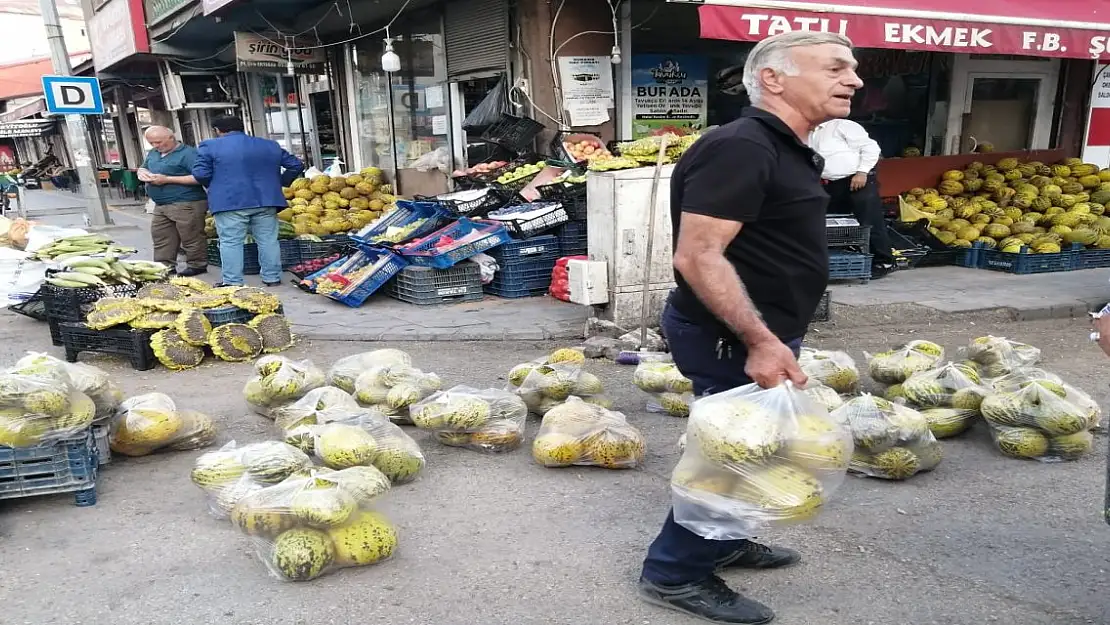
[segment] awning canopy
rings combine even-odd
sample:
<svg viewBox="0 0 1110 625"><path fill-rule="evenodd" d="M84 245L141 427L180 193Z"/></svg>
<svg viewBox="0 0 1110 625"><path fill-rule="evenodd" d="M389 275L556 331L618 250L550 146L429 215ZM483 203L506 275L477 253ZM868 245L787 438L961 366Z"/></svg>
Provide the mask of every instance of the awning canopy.
<svg viewBox="0 0 1110 625"><path fill-rule="evenodd" d="M958 53L1099 59L1110 59L1110 3L1091 0L981 0L973 4L965 0L853 0L851 5L811 0L678 0L699 4L701 38L740 41L755 41L793 30L833 31L847 35L857 47L887 48Z"/></svg>
<svg viewBox="0 0 1110 625"><path fill-rule="evenodd" d="M32 119L0 123L0 138L41 137L55 132L55 119Z"/></svg>

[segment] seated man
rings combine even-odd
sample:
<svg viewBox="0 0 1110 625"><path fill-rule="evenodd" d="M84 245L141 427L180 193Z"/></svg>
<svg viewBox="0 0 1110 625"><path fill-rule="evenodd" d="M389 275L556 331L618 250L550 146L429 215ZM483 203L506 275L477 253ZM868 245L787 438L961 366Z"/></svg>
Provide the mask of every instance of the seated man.
<svg viewBox="0 0 1110 625"><path fill-rule="evenodd" d="M895 262L883 215L883 208L874 169L881 155L879 146L858 123L845 119L834 119L817 126L810 136L810 147L825 159L825 165L822 175L830 200L828 214L853 214L862 226L870 226L870 252L873 256L872 267L872 278L880 278L893 270Z"/></svg>

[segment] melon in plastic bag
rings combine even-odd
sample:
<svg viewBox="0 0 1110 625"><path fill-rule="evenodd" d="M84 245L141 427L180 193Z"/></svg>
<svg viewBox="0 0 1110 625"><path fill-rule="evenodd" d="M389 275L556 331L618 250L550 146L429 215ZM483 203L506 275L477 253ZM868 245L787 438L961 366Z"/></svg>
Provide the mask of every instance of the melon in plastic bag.
<svg viewBox="0 0 1110 625"><path fill-rule="evenodd" d="M523 401L513 393L498 389L480 389L464 386L458 386L437 393L410 408L410 419L417 427L434 432L437 440L446 445L494 453L510 451L519 447L522 442L528 410Z"/></svg>
<svg viewBox="0 0 1110 625"><path fill-rule="evenodd" d="M67 369L60 367L40 367L17 367L0 373L0 446L20 448L40 445L75 436L88 429L95 417L95 406L90 398L75 390Z"/></svg>
<svg viewBox="0 0 1110 625"><path fill-rule="evenodd" d="M807 384L803 392L818 403L822 405L828 412L836 409L843 405L844 400L835 390L816 381L811 378Z"/></svg>
<svg viewBox="0 0 1110 625"><path fill-rule="evenodd" d="M1017 369L1037 364L1041 358L1041 350L1033 346L1004 338L989 335L972 339L966 347L961 349L961 354L969 360L982 366L982 377L995 378L1011 373Z"/></svg>
<svg viewBox="0 0 1110 625"><path fill-rule="evenodd" d="M868 394L846 401L843 406L832 413L834 417L848 423L856 447L848 467L851 471L872 477L893 480L903 480L936 467L943 457L941 447L932 433L926 417L920 412L901 404Z"/></svg>
<svg viewBox="0 0 1110 625"><path fill-rule="evenodd" d="M977 412L983 400L990 392L988 388L982 385L978 372L974 368L962 363L947 363L936 368L916 373L901 384L901 395L914 407L923 409L930 408L952 408Z"/></svg>
<svg viewBox="0 0 1110 625"><path fill-rule="evenodd" d="M355 380L365 371L376 367L393 366L412 366L412 359L410 355L399 349L385 348L356 354L342 358L336 362L328 372L327 377L327 384L340 388L349 393L355 393Z"/></svg>
<svg viewBox="0 0 1110 625"><path fill-rule="evenodd" d="M302 451L280 441L264 441L240 446L233 440L219 449L204 453L196 459L190 475L191 481L207 494L210 513L217 518L226 519L237 502L242 498L269 485L280 483L295 473L311 466L311 459Z"/></svg>
<svg viewBox="0 0 1110 625"><path fill-rule="evenodd" d="M602 382L596 375L584 370L580 363L568 362L548 363L543 359L515 366L509 373L509 385L506 390L516 393L524 402L530 413L542 416L552 408L564 402L571 396L577 397L587 403L596 405L607 409L612 407L612 403L602 395L604 390Z"/></svg>
<svg viewBox="0 0 1110 625"><path fill-rule="evenodd" d="M353 410L340 408L320 412L318 424L297 426L285 432L285 441L314 456L323 465L336 470L359 466L373 466L387 476L393 484L405 483L416 478L425 465L425 458L418 444L386 416L372 409L359 407Z"/></svg>
<svg viewBox="0 0 1110 625"><path fill-rule="evenodd" d="M903 382L915 373L933 368L944 359L944 349L939 345L930 341L920 340L913 340L896 349L872 355L866 354L870 376L876 381L883 384L899 384Z"/></svg>
<svg viewBox="0 0 1110 625"><path fill-rule="evenodd" d="M1071 402L1066 398L1067 390L1062 386L1046 380L1027 381L1017 390L996 392L985 399L981 407L981 413L992 429L992 436L997 447L1002 453L1010 457L1048 461L1073 460L1091 451L1094 441L1089 431L1094 427L1090 407Z"/></svg>
<svg viewBox="0 0 1110 625"><path fill-rule="evenodd" d="M435 373L428 373L407 365L391 365L372 368L363 372L356 377L354 384L354 397L361 405L373 408L390 417L395 423L407 425L411 424L409 417L409 407L421 401L440 389L442 385L440 378Z"/></svg>
<svg viewBox="0 0 1110 625"><path fill-rule="evenodd" d="M1097 402L1089 395L1083 391L1065 382L1058 376L1043 369L1033 367L1019 368L1007 375L991 380L991 388L998 392L1015 392L1034 382L1052 391L1058 396L1070 403L1075 405L1088 415L1089 429L1097 429L1101 427L1102 411Z"/></svg>
<svg viewBox="0 0 1110 625"><path fill-rule="evenodd" d="M12 366L12 372L25 375L44 374L50 375L54 372L67 374L74 391L84 394L94 402L97 420L111 418L124 396L118 387L112 382L109 374L100 368L83 363L69 363L45 353L30 352Z"/></svg>
<svg viewBox="0 0 1110 625"><path fill-rule="evenodd" d="M853 394L859 392L860 382L860 375L855 362L846 352L811 349L802 347L798 360L799 366L811 381L815 381L834 390L839 394Z"/></svg>
<svg viewBox="0 0 1110 625"><path fill-rule="evenodd" d="M340 475L344 472L312 472L307 477L287 480L279 484L255 491L240 499L230 513L233 524L252 538L258 556L272 576L282 581L310 581L328 572L348 567L366 566L382 562L392 557L398 545L398 531L391 521L377 509L381 499L363 499Z"/></svg>
<svg viewBox="0 0 1110 625"><path fill-rule="evenodd" d="M109 444L112 451L128 456L143 456L165 448L180 450L196 449L210 445L215 441L216 429L211 418L199 412L181 409L168 395L156 392L138 395L125 399L120 405L110 427Z"/></svg>
<svg viewBox="0 0 1110 625"><path fill-rule="evenodd" d="M243 389L244 397L256 412L270 417L272 408L290 403L303 397L310 391L325 385L325 374L308 360L295 361L282 356L266 355L255 361L256 375L248 380Z"/></svg>
<svg viewBox="0 0 1110 625"><path fill-rule="evenodd" d="M310 391L301 398L291 403L275 407L270 410L270 415L279 429L286 431L300 425L311 425L319 422L319 413L330 410L346 410L357 411L360 407L355 399L349 394L338 387L324 386Z"/></svg>
<svg viewBox="0 0 1110 625"><path fill-rule="evenodd" d="M533 442L532 451L534 460L545 467L596 466L611 469L622 469L638 467L644 460L645 444L642 434L630 424L622 413L609 410L586 402L577 396L570 396L549 410L544 416L538 433Z"/></svg>
<svg viewBox="0 0 1110 625"><path fill-rule="evenodd" d="M843 481L853 449L851 434L846 423L789 382L768 390L752 384L699 399L692 408L682 457L671 476L672 500L675 521L696 534L716 541L749 538L765 527L806 521L814 518Z"/></svg>
<svg viewBox="0 0 1110 625"><path fill-rule="evenodd" d="M691 405L694 399L692 382L681 374L676 364L666 355L646 355L641 357L633 376L633 382L641 390L651 395L647 405L647 411L666 414L677 417L688 417Z"/></svg>

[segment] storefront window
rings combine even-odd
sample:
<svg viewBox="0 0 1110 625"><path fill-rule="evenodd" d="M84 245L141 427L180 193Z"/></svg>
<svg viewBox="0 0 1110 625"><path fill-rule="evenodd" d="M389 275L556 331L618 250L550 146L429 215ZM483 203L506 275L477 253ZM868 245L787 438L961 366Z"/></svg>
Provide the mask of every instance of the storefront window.
<svg viewBox="0 0 1110 625"><path fill-rule="evenodd" d="M440 17L431 13L425 18L395 24L390 33L394 40L393 47L401 62L401 71L387 75L381 68L382 42L372 38L355 43L355 108L358 125L358 137L365 166L375 166L387 170L392 169L395 160L397 170L412 169L418 159L440 148L450 159L451 143L446 66ZM392 137L390 113L392 107Z"/></svg>
<svg viewBox="0 0 1110 625"><path fill-rule="evenodd" d="M264 116L268 138L278 142L282 147L306 162L307 157L305 132L311 132L312 128L304 128L302 122L305 118L304 111L299 109L295 82L297 78L272 74L259 74L257 83L260 89Z"/></svg>

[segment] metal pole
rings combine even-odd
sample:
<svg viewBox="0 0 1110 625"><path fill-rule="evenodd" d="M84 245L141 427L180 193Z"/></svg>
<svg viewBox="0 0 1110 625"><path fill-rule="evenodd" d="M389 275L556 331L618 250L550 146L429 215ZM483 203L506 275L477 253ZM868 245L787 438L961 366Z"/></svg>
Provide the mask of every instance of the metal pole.
<svg viewBox="0 0 1110 625"><path fill-rule="evenodd" d="M292 137L290 129L290 119L288 111L288 104L285 92L285 83L283 75L279 73L276 75L277 79L276 87L279 100L280 100L280 108L282 116L285 145L286 150L291 154L296 154L292 144Z"/></svg>
<svg viewBox="0 0 1110 625"><path fill-rule="evenodd" d="M72 163L77 170L87 208L86 219L91 225L109 225L113 223L104 200L96 171L93 165L87 126L83 115L65 115L68 144ZM40 9L50 47L53 70L58 75L73 75L65 43L55 0L39 0Z"/></svg>

